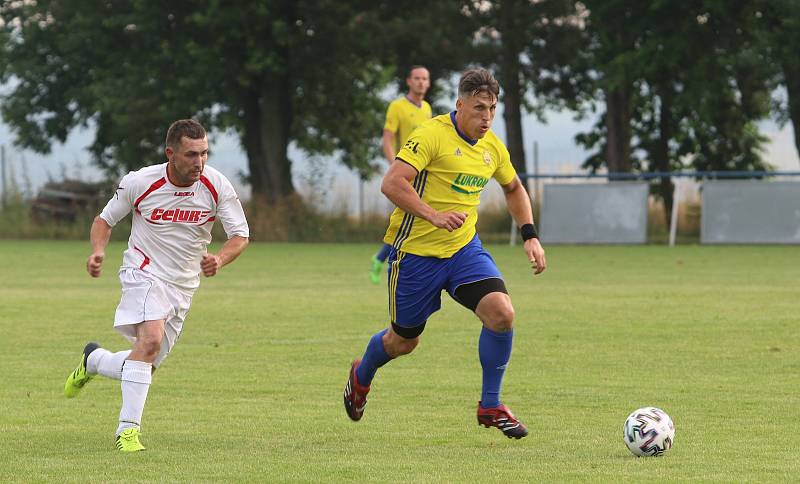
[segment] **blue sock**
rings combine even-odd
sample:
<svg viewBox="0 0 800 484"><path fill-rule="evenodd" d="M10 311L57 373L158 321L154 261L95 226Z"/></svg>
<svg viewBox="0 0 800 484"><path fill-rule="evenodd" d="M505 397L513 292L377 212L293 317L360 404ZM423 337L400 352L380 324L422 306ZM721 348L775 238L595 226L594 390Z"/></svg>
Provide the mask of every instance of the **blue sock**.
<svg viewBox="0 0 800 484"><path fill-rule="evenodd" d="M499 397L504 373L511 354L513 337L513 330L501 333L492 331L483 326L479 339L479 357L483 372L481 400L481 407L488 408L500 405Z"/></svg>
<svg viewBox="0 0 800 484"><path fill-rule="evenodd" d="M389 256L392 248L392 246L388 244L384 244L379 251L375 256L376 259L382 262L385 262Z"/></svg>
<svg viewBox="0 0 800 484"><path fill-rule="evenodd" d="M359 384L363 386L370 385L378 369L392 359L386 352L382 340L383 335L389 330L385 329L373 335L368 344L364 355L359 366L356 370L356 374Z"/></svg>

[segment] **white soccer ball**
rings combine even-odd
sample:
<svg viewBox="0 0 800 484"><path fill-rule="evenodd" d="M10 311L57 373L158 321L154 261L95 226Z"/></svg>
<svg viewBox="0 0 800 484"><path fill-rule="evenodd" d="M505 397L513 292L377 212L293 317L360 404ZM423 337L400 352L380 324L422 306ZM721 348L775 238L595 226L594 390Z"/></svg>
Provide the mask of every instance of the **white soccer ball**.
<svg viewBox="0 0 800 484"><path fill-rule="evenodd" d="M646 407L635 410L628 416L624 424L624 441L630 451L637 456L660 456L667 452L673 445L675 434L675 427L670 417L661 409L654 407Z"/></svg>

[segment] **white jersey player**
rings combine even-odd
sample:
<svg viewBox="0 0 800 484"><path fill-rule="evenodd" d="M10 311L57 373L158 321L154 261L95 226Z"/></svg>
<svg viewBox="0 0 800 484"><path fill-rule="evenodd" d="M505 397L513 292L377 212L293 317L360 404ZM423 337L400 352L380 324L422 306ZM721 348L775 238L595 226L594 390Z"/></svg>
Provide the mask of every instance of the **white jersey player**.
<svg viewBox="0 0 800 484"><path fill-rule="evenodd" d="M221 222L228 237L235 236L248 237L248 226L239 200L230 182L222 174L212 167L206 165L198 181L188 187L176 185L170 178L167 163L140 169L123 177L114 195L99 216L112 227L133 211L132 229L128 247L123 256L123 268L137 268L149 273L183 290L192 291L198 287L201 260L211 239L211 228L217 219Z"/></svg>
<svg viewBox="0 0 800 484"><path fill-rule="evenodd" d="M249 231L241 204L229 180L215 169L205 165L208 155L208 143L205 129L195 120L178 120L168 129L165 152L168 163L142 168L123 177L115 193L93 224L90 237L93 251L87 262L87 270L92 277L99 277L112 228L129 214L133 216L131 233L119 275L122 287L122 296L115 315L114 327L134 345L132 350L113 353L92 342L86 345L77 368L67 378L64 391L67 397L77 396L83 386L97 374L121 380L123 402L116 434L116 447L123 452L145 450L139 440L141 420L152 374L169 353L177 341L190 306L192 296L199 284L199 273L213 277L221 267L234 260L248 245ZM229 238L216 255L205 252L211 240L211 228L218 219Z"/></svg>

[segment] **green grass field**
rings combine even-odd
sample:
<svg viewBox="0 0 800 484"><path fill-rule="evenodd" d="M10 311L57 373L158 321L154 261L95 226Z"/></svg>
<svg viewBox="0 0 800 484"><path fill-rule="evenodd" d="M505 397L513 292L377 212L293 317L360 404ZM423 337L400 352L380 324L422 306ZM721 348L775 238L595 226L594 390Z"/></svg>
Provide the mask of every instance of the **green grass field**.
<svg viewBox="0 0 800 484"><path fill-rule="evenodd" d="M145 411L142 440L147 452L121 456L112 447L120 401L119 383L98 377L73 401L62 397L63 383L87 340L97 340L113 351L127 346L111 327L120 292L116 275L123 244L111 244L103 277L94 281L83 270L89 243L0 241L3 264L0 273L0 355L4 379L0 396L0 481L238 481L509 482L564 481L619 482L675 480L726 481L788 481L797 479L800 466L794 437L800 432L800 337L798 333L800 252L796 247L548 247L548 271L534 278L519 247L489 246L506 278L517 312L514 354L504 384L504 400L531 429L531 436L518 442L507 439L497 430L478 427L474 416L480 388L477 319L444 295L442 310L431 318L417 351L384 367L377 375L363 421L353 424L344 414L341 395L351 359L361 355L370 335L387 324L385 288L367 282L368 260L378 245L255 244L217 277L202 281L179 344L155 376ZM622 443L622 423L631 410L650 405L661 407L672 416L677 428L674 448L663 458L634 458Z"/></svg>

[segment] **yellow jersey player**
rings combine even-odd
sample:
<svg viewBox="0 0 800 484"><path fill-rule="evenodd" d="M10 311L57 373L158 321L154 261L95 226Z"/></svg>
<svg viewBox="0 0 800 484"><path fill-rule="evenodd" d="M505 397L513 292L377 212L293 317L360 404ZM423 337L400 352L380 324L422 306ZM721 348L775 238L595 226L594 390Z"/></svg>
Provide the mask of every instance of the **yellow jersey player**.
<svg viewBox="0 0 800 484"><path fill-rule="evenodd" d="M464 73L460 79L455 111L434 118L415 130L399 152L383 180L382 191L396 206L384 240L392 245L389 269L389 327L372 336L362 358L353 362L344 392L344 403L347 414L354 421L361 420L372 380L378 369L393 359L414 351L429 316L440 308L442 290L446 290L455 301L474 312L483 324L478 344L479 357L482 368L482 388L477 410L478 424L498 428L509 438L524 438L529 431L500 400L501 383L512 349L514 310L501 275L491 256L482 246L475 229L480 195L490 178L495 178L503 188L509 212L520 227L524 250L537 275L546 269L546 259L534 226L530 200L511 163L507 149L491 130L499 94L499 84L487 70L475 69Z"/></svg>
<svg viewBox="0 0 800 484"><path fill-rule="evenodd" d="M430 78L428 70L422 66L414 66L409 70L406 80L408 90L407 94L391 102L388 108L384 127L382 143L384 155L389 163L391 165L400 149L410 135L418 126L432 117L431 106L423 99L430 86ZM371 260L370 280L377 285L380 281L380 275L391 250L391 245L384 243L380 250Z"/></svg>

